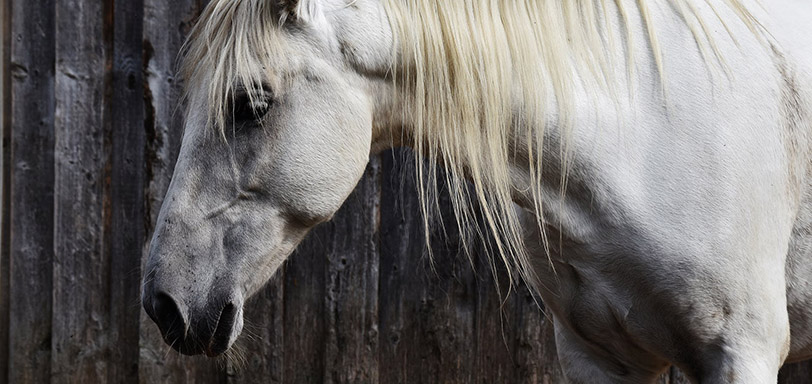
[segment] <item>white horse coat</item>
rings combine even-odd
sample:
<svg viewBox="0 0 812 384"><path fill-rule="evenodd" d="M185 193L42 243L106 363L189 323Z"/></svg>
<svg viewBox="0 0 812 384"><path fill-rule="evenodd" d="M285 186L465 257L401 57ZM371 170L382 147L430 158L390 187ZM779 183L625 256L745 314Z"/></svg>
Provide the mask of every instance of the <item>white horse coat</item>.
<svg viewBox="0 0 812 384"><path fill-rule="evenodd" d="M619 67L604 91L591 89L589 78L572 82L569 131L555 123L555 100L542 109L551 122L543 132L545 168L535 175L531 158L541 150L532 136L511 135L505 175L509 197L522 209L528 273L554 317L559 358L567 378L574 383L649 382L670 365L678 365L694 382L773 383L782 363L812 357L812 195L810 173L812 117L812 5L802 0L764 0L764 7L744 3L772 37L759 39L723 0L693 1L620 0L621 8L603 1L601 27L617 36L636 37L605 45L613 63L624 63L629 49L637 53L632 72ZM273 2L266 0L214 0L200 21L185 59L189 92L186 132L176 170L157 224L145 277L143 304L170 344L184 353L217 355L228 349L242 330L242 303L265 283L312 226L331 218L361 176L369 155L398 144L422 148L419 120L402 88L391 78L405 49L383 0L308 0ZM476 162L455 165L447 160L457 148L444 147L432 154L446 167L457 167L478 185ZM514 122L528 118L521 113L534 108L527 97L518 96L510 107ZM514 80L516 94L532 94L528 85ZM646 4L655 23L647 23L637 4ZM649 28L656 24L659 47L654 51ZM562 172L560 144L567 148L567 167ZM561 172L567 173L566 194L559 193ZM273 56L240 52L242 44ZM483 202L497 195L485 182ZM539 206L544 213L544 237L538 228ZM680 14L675 6L694 5L696 11ZM212 125L220 125L222 135L212 134ZM532 84L547 93L547 83Z"/></svg>
<svg viewBox="0 0 812 384"><path fill-rule="evenodd" d="M557 276L550 272L542 273L551 289L542 295L555 314L559 357L571 382L647 382L668 362L677 364L699 382L773 382L783 360L801 360L810 357L810 279L808 226L809 96L812 65L809 4L768 4L768 11L786 6L774 16L759 15L783 46L767 52L753 40L722 48L734 75L723 87L710 83L702 58L690 45L690 34L676 24L663 48L664 61L671 64L664 75L667 101L658 96L656 71L640 75L638 99L617 118L626 120L618 132L606 126L607 117L614 116L611 103L596 106L599 112L578 122L573 135L575 162L568 195L551 213L565 241L555 260Z"/></svg>

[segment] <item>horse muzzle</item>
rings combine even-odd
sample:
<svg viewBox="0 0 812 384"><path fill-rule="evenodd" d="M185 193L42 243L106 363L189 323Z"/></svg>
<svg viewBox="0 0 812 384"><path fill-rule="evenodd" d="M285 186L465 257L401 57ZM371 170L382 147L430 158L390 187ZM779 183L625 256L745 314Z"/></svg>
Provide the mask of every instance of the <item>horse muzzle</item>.
<svg viewBox="0 0 812 384"><path fill-rule="evenodd" d="M243 317L242 300L235 299L233 295L210 295L205 305L189 306L189 300L184 300L180 295L170 293L170 290L157 286L153 282L144 285L144 291L142 297L143 307L152 320L157 324L166 343L179 352L185 355L195 355L204 354L210 357L215 357L227 351L232 345L241 332L243 325Z"/></svg>

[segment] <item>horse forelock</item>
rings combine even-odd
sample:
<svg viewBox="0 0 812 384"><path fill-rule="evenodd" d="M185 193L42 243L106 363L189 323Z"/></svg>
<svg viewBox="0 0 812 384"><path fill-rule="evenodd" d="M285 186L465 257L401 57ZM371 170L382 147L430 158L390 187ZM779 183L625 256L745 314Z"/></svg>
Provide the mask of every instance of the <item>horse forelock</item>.
<svg viewBox="0 0 812 384"><path fill-rule="evenodd" d="M284 86L285 75L277 69L285 68L287 44L281 27L295 10L285 2L273 0L215 0L207 5L189 36L181 52L181 74L184 82L186 102L193 91L202 95L201 104L206 109L206 125L213 130L221 132L230 114L231 101L237 93L246 92L253 102L266 91L276 92Z"/></svg>

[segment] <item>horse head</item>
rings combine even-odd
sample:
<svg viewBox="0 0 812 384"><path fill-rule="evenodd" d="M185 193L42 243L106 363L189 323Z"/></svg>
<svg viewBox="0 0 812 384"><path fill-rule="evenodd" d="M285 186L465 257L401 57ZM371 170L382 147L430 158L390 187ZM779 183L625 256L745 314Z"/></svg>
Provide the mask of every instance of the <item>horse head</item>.
<svg viewBox="0 0 812 384"><path fill-rule="evenodd" d="M384 11L376 0L349 4L342 0L222 0L209 3L185 47L183 71L187 87L185 131L178 161L155 227L145 271L142 298L144 309L158 325L166 342L182 353L215 356L228 350L242 331L244 301L265 284L311 228L332 217L363 175L370 153L382 136L378 133L390 82L383 81L391 58L391 34Z"/></svg>

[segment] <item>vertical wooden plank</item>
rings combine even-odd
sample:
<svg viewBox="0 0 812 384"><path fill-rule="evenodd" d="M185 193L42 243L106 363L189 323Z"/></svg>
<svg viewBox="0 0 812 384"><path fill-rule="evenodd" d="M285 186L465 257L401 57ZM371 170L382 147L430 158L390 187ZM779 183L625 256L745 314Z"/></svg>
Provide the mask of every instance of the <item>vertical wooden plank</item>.
<svg viewBox="0 0 812 384"><path fill-rule="evenodd" d="M444 229L439 222L433 227L429 244L432 248L433 266L424 252L422 256L423 266L417 270L423 274L427 282L425 290L419 300L420 306L419 313L422 331L425 336L424 344L416 344L415 347L423 348L423 361L412 368L416 370L428 362L429 372L434 374L426 380L441 383L468 383L472 381L476 360L472 354L476 351L476 336L474 329L476 318L476 277L455 229L453 213L448 195L440 195L440 223L449 223ZM413 263L417 261L412 254L411 259ZM411 289L408 284L404 289Z"/></svg>
<svg viewBox="0 0 812 384"><path fill-rule="evenodd" d="M106 331L109 326L109 260L103 249L104 214L103 208L106 160L104 141L103 107L105 94L106 48L103 36L104 6L102 2L86 2L79 0L59 0L56 5L55 156L55 211L53 305L52 382L101 382L107 379L109 345L107 343Z"/></svg>
<svg viewBox="0 0 812 384"><path fill-rule="evenodd" d="M143 38L142 49L143 81L145 104L144 129L146 137L146 170L148 179L146 208L151 231L169 184L181 144L183 125L183 108L179 105L182 91L180 79L176 78L178 53L188 33L201 10L197 0L180 0L168 2L161 0L143 0Z"/></svg>
<svg viewBox="0 0 812 384"><path fill-rule="evenodd" d="M9 1L1 1L0 6L0 141L0 185L0 381L8 380L9 366L9 311L10 223L10 217L11 201L10 197L11 167L10 83L9 65L10 61L10 32Z"/></svg>
<svg viewBox="0 0 812 384"><path fill-rule="evenodd" d="M431 237L434 266L429 261L425 246L422 223L417 203L412 173L403 171L403 166L410 167L411 159L394 160L404 155L401 151L383 153L383 183L381 195L381 221L387 224L381 228L381 292L387 292L381 298L379 310L380 322L380 381L387 383L435 382L448 383L471 382L474 360L471 354L475 349L473 330L475 304L474 275L467 259L461 252L459 239L452 225L446 227L446 233L438 227ZM442 198L440 214L447 223L453 223L447 196Z"/></svg>
<svg viewBox="0 0 812 384"><path fill-rule="evenodd" d="M284 379L285 383L322 383L325 369L325 292L326 257L324 251L330 238L329 226L323 225L313 230L288 260L285 267L284 304Z"/></svg>
<svg viewBox="0 0 812 384"><path fill-rule="evenodd" d="M377 160L373 160L359 186L332 221L313 230L285 265L284 308L284 383L337 382L377 382L377 249L376 245L379 166Z"/></svg>
<svg viewBox="0 0 812 384"><path fill-rule="evenodd" d="M557 358L554 337L554 328L551 320L538 306L537 301L527 288L521 286L515 294L516 308L516 316L515 325L517 334L517 338L515 354L516 368L515 372L516 378L513 382L520 383L554 383L565 382Z"/></svg>
<svg viewBox="0 0 812 384"><path fill-rule="evenodd" d="M515 321L516 307L515 292L510 292L511 286L504 267L498 260L493 266L485 253L484 248L478 247L473 255L476 267L476 294L477 300L474 332L476 343L476 350L471 357L476 361L474 373L474 382L485 383L508 382L513 381L516 368L514 352L516 348L517 330Z"/></svg>
<svg viewBox="0 0 812 384"><path fill-rule="evenodd" d="M329 225L331 232L331 242L327 252L326 313L325 383L378 383L378 272L379 264L378 241L380 182L380 160L373 157L368 167L365 176Z"/></svg>
<svg viewBox="0 0 812 384"><path fill-rule="evenodd" d="M112 151L111 200L112 217L110 227L110 343L116 347L111 349L108 383L138 383L140 294L140 266L145 239L144 183L146 178L144 164L145 140L144 126L143 45L143 0L129 0L114 3L113 18L112 103L111 108Z"/></svg>
<svg viewBox="0 0 812 384"><path fill-rule="evenodd" d="M11 96L12 100L11 119L11 210L10 263L9 376L8 381L13 383L48 382L50 378L52 294L54 175L54 52L55 48L54 23L54 0L29 1L15 0L11 2L11 20L15 20L11 28Z"/></svg>
<svg viewBox="0 0 812 384"><path fill-rule="evenodd" d="M269 283L246 304L244 315L244 327L243 334L234 347L229 368L229 383L243 383L247 384L258 383L278 384L285 383L284 376L284 362L285 358L284 343L284 291L285 273L281 269L274 276Z"/></svg>
<svg viewBox="0 0 812 384"><path fill-rule="evenodd" d="M170 181L180 146L182 135L183 109L179 105L182 88L176 76L176 58L185 38L202 8L203 0L143 0L143 58L145 107L144 130L146 137L146 200L144 206L149 238ZM225 371L218 368L217 363L204 357L188 357L180 355L163 342L157 327L141 310L140 340L139 381L143 383L184 383L188 382L201 383L222 382L226 380ZM143 253L142 264L146 256L146 246Z"/></svg>
<svg viewBox="0 0 812 384"><path fill-rule="evenodd" d="M380 182L380 160L373 159L358 187L332 221L315 229L291 257L285 268L284 307L284 382L297 383L324 382L378 382L377 354L378 336L377 306L378 302L378 254L377 249L378 205Z"/></svg>
<svg viewBox="0 0 812 384"><path fill-rule="evenodd" d="M413 176L406 173L402 167L404 160L401 151L387 151L382 154L381 231L380 250L381 254L380 269L379 331L380 335L379 353L380 381L384 383L407 383L411 372L406 371L407 367L414 368L414 362L410 367L409 362L410 355L414 355L414 351L407 350L413 346L409 339L415 337L411 324L414 319L405 317L415 314L406 299L406 283L413 283L409 288L415 290L422 289L422 283L419 279L417 261L424 248L424 238L418 214L419 209L416 197L413 190L414 184L403 185L402 181Z"/></svg>

